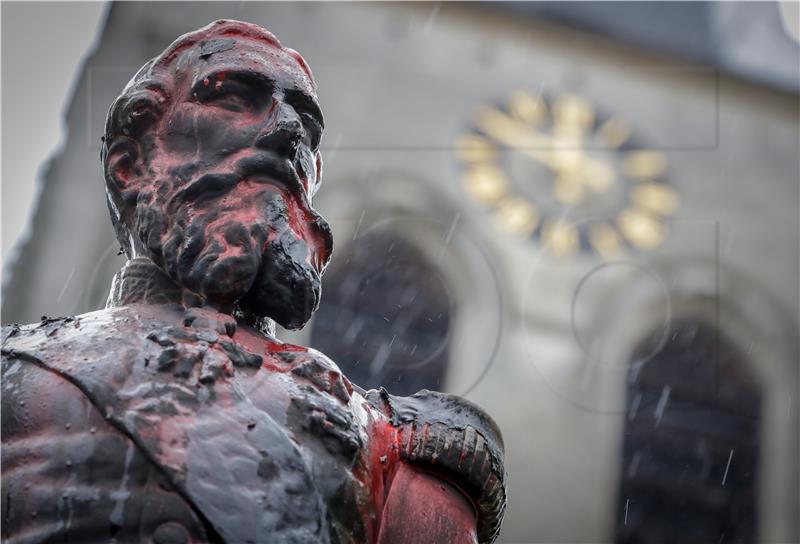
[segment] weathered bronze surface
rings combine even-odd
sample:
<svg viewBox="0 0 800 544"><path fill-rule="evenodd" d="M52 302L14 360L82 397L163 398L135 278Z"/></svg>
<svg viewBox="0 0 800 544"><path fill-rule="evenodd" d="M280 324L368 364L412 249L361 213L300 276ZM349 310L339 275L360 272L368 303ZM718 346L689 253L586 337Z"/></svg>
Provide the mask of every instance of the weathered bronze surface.
<svg viewBox="0 0 800 544"><path fill-rule="evenodd" d="M320 352L276 340L273 320L288 328L303 327L319 304L321 275L332 253L331 229L310 204L322 174L319 146L324 124L311 72L302 57L259 26L235 21L218 21L178 39L136 74L108 112L102 155L109 207L118 240L130 260L114 279L107 308L90 314L3 327L2 470L2 537L9 542L153 542L161 544L196 542L346 543L493 542L506 509L502 440L494 422L480 409L459 397L428 391L406 398L357 388Z"/></svg>

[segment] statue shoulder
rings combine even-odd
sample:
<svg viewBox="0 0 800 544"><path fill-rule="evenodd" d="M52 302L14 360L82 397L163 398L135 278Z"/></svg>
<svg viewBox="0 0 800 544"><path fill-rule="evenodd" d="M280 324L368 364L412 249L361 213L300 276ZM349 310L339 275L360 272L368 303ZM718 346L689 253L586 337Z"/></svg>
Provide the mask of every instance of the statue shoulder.
<svg viewBox="0 0 800 544"><path fill-rule="evenodd" d="M64 362L76 358L82 358L81 354L100 353L112 348L119 353L123 347L132 347L137 343L144 344L149 323L153 322L153 317L133 307L110 308L75 316L50 318L44 316L40 322L25 325L11 324L2 327L2 350L3 360L13 358L34 361L57 360Z"/></svg>
<svg viewBox="0 0 800 544"><path fill-rule="evenodd" d="M315 349L271 340L267 342L265 366L275 363L280 366L282 371L286 369L297 378L308 383L317 389L331 395L344 404L349 402L354 390L353 385L330 358Z"/></svg>
<svg viewBox="0 0 800 544"><path fill-rule="evenodd" d="M492 542L497 536L506 509L506 478L502 435L497 425L485 411L469 401L456 395L424 390L408 397L394 396L381 389L369 391L366 396L372 406L383 412L398 429L400 458L406 462L425 468L455 483L470 497L478 512L478 536L480 542Z"/></svg>

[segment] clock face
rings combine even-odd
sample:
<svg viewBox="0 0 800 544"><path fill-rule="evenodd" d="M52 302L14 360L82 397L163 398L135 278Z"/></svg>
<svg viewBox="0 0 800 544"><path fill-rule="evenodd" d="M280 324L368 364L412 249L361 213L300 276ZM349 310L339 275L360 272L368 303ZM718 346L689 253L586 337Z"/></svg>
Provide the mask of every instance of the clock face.
<svg viewBox="0 0 800 544"><path fill-rule="evenodd" d="M472 199L490 211L498 227L514 235L537 240L551 253L560 257L570 257L582 252L612 259L629 252L656 249L666 238L665 220L677 212L680 197L666 179L667 165L663 154L637 143L628 124L622 118L599 115L588 101L578 95L566 94L549 100L526 91L516 91L503 104L479 106L474 111L470 126L456 144L457 156L462 165L462 186Z"/></svg>

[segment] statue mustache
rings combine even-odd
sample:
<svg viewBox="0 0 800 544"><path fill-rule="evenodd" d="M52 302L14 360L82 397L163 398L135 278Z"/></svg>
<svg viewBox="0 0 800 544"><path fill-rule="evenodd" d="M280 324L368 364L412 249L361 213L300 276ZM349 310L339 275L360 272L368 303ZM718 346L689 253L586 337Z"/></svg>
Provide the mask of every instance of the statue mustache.
<svg viewBox="0 0 800 544"><path fill-rule="evenodd" d="M239 159L233 164L230 172L209 172L190 182L175 192L166 203L166 210L173 211L186 202L200 203L214 200L223 196L234 190L238 183L248 178L285 189L295 197L299 203L310 211L312 208L296 169L290 160L270 151L262 151L249 154Z"/></svg>

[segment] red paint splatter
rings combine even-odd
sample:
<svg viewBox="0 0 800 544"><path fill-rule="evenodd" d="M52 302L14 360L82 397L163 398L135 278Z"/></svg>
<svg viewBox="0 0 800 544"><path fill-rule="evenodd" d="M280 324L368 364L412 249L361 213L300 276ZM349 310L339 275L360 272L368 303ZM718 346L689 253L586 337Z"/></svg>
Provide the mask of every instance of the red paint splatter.
<svg viewBox="0 0 800 544"><path fill-rule="evenodd" d="M278 341L268 341L265 346L264 353L268 354L272 354L282 352L307 352L307 348L295 345L277 342Z"/></svg>

